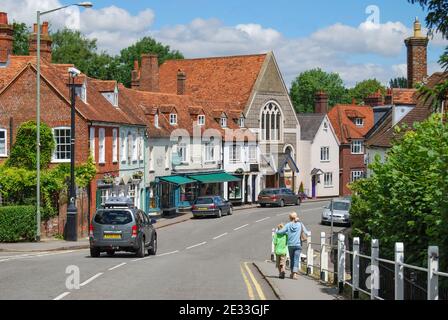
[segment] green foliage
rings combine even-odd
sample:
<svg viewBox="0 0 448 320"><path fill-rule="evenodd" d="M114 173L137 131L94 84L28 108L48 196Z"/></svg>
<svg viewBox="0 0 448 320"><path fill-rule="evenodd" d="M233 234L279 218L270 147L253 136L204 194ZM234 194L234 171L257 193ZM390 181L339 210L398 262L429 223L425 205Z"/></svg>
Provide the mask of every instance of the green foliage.
<svg viewBox="0 0 448 320"><path fill-rule="evenodd" d="M33 206L11 206L7 207L0 207L0 242L35 241L36 233L36 208Z"/></svg>
<svg viewBox="0 0 448 320"><path fill-rule="evenodd" d="M328 73L320 69L314 69L301 73L293 82L290 91L291 99L297 112L305 113L306 112L314 112L315 100L315 94L319 91L325 91L329 97L329 104L331 107L339 103L348 103L350 100L347 95L347 91L340 76L336 73Z"/></svg>
<svg viewBox="0 0 448 320"><path fill-rule="evenodd" d="M357 83L355 87L350 89L349 92L350 97L356 100L360 105L364 100L364 99L371 95L375 93L379 90L383 96L386 94L386 89L378 80L374 79L370 79Z"/></svg>
<svg viewBox="0 0 448 320"><path fill-rule="evenodd" d="M389 83L390 88L407 88L408 86L408 81L406 77L396 77L398 78L391 79Z"/></svg>
<svg viewBox="0 0 448 320"><path fill-rule="evenodd" d="M35 169L37 165L36 160L37 146L36 148L37 126L35 121L29 121L22 124L19 128L16 136L16 140L11 152L10 156L6 163L7 167L25 168L26 169L31 170ZM53 151L55 147L55 142L51 128L45 124L41 123L40 132L41 151L40 166L42 168L47 168L52 158Z"/></svg>
<svg viewBox="0 0 448 320"><path fill-rule="evenodd" d="M29 35L30 33L25 23L21 23L13 22L13 41L14 39L13 48L13 54L16 55L29 55Z"/></svg>
<svg viewBox="0 0 448 320"><path fill-rule="evenodd" d="M87 187L94 178L96 174L96 167L92 157L90 155L86 163L75 167L75 180L77 186L83 188ZM51 173L60 181L64 182L69 183L70 173L70 164L59 164Z"/></svg>
<svg viewBox="0 0 448 320"><path fill-rule="evenodd" d="M448 70L448 45L445 49L445 51L440 58L438 62L447 72Z"/></svg>
<svg viewBox="0 0 448 320"><path fill-rule="evenodd" d="M304 193L304 185L302 181L299 188L299 192L301 193Z"/></svg>
<svg viewBox="0 0 448 320"><path fill-rule="evenodd" d="M430 100L433 111L440 111L441 106L443 101L445 101L448 94L448 80L444 81L439 83L434 86L435 87L430 87L423 85L418 86L418 90L420 98L426 103Z"/></svg>
<svg viewBox="0 0 448 320"><path fill-rule="evenodd" d="M374 174L370 177L356 182L350 186L354 192L353 201L351 212L353 221L353 233L367 241L373 238L380 239L382 254L389 258L393 257L394 242L404 242L406 250L406 261L420 265L425 265L428 246L436 245L440 247L442 269L447 269L448 257L448 123L442 123L440 114L436 114L426 121L414 125L414 129L404 133L399 129L396 133L402 136L394 142L385 163L381 163L379 155L370 167Z"/></svg>

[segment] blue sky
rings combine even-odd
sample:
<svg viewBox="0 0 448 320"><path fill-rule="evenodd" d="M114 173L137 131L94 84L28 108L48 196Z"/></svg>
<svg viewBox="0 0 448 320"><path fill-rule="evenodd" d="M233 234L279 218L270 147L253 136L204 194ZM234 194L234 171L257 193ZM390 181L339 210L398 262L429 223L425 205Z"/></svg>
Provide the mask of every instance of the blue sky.
<svg viewBox="0 0 448 320"><path fill-rule="evenodd" d="M274 50L287 86L297 74L305 70L317 67L340 73L346 84L350 86L367 77L374 77L385 83L392 77L405 75L406 52L403 40L412 33L413 20L417 15L423 22L425 15L420 6L410 4L405 0L378 0L374 1L354 0L316 0L312 1L296 0L230 0L222 1L200 0L165 0L141 1L93 0L94 8L90 10L70 9L62 15L48 17L50 21L56 27L66 26L79 29L90 38L97 38L100 49L113 54L142 37L148 35L184 53L186 57L195 57L258 53ZM59 0L1 0L12 18L32 23L35 9L48 9L61 4L69 4L73 1ZM429 46L429 72L438 71L437 60L448 42L438 37ZM365 9L372 5L378 8L368 14Z"/></svg>

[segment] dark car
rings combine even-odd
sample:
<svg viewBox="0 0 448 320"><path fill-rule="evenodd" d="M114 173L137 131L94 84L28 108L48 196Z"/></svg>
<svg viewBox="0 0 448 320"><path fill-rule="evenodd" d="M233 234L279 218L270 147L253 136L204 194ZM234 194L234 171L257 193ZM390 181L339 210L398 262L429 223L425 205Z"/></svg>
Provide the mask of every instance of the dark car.
<svg viewBox="0 0 448 320"><path fill-rule="evenodd" d="M131 252L135 253L139 257L144 257L146 252L150 255L155 255L157 251L157 233L153 225L156 221L149 218L147 214L133 206L132 200L121 197L108 199L102 208L97 211L91 223L89 232L90 248L91 257L99 257L102 252L106 252L109 256L113 256L117 251Z"/></svg>
<svg viewBox="0 0 448 320"><path fill-rule="evenodd" d="M258 202L262 207L266 207L268 205L272 205L282 207L286 205L300 205L301 202L300 197L291 190L287 188L271 188L269 189L265 189L261 191L258 197Z"/></svg>
<svg viewBox="0 0 448 320"><path fill-rule="evenodd" d="M194 202L192 209L193 217L216 216L214 217L220 218L224 215L232 215L233 211L233 207L231 203L219 196L206 196L200 197Z"/></svg>

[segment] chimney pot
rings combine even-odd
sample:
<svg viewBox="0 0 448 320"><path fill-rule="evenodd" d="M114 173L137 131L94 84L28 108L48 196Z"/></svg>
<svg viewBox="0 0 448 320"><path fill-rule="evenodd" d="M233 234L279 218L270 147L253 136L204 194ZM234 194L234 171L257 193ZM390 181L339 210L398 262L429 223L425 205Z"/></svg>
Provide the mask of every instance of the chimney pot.
<svg viewBox="0 0 448 320"><path fill-rule="evenodd" d="M184 95L186 91L186 73L183 71L179 69L177 75L177 94L180 95Z"/></svg>
<svg viewBox="0 0 448 320"><path fill-rule="evenodd" d="M0 12L0 63L7 63L10 54L12 54L13 48L13 33L14 33L12 25L8 24L8 20L7 13L3 12Z"/></svg>
<svg viewBox="0 0 448 320"><path fill-rule="evenodd" d="M40 47L41 54L41 58L46 61L51 62L52 58L52 41L49 35L48 30L48 22L43 22L41 29L41 49ZM30 35L29 42L29 51L31 56L37 56L37 34L38 30L37 24L33 24L33 34Z"/></svg>
<svg viewBox="0 0 448 320"><path fill-rule="evenodd" d="M408 88L413 89L418 83L422 83L428 72L427 63L427 49L429 41L427 37L422 35L421 28L421 23L416 19L414 26L414 35L406 39L405 42L407 49L407 66L408 72L407 76L408 80Z"/></svg>
<svg viewBox="0 0 448 320"><path fill-rule="evenodd" d="M329 108L328 100L328 95L323 91L318 91L315 96L315 113L325 114L327 113Z"/></svg>
<svg viewBox="0 0 448 320"><path fill-rule="evenodd" d="M8 17L6 12L0 12L0 24L3 24L8 25Z"/></svg>

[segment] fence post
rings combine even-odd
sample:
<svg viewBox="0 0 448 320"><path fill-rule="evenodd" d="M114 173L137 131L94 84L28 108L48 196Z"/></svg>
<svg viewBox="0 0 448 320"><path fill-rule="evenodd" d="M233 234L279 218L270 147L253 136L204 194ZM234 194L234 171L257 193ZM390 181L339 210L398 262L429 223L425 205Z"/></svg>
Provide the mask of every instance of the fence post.
<svg viewBox="0 0 448 320"><path fill-rule="evenodd" d="M274 242L274 238L276 231L275 227L273 230L272 228L271 243L271 261L274 262L276 261L275 252Z"/></svg>
<svg viewBox="0 0 448 320"><path fill-rule="evenodd" d="M344 289L345 275L345 235L339 233L338 238L338 278L339 294L342 294Z"/></svg>
<svg viewBox="0 0 448 320"><path fill-rule="evenodd" d="M312 247L312 236L310 231L307 236L307 275L311 275L313 274L314 258L314 251Z"/></svg>
<svg viewBox="0 0 448 320"><path fill-rule="evenodd" d="M428 284L428 300L439 300L438 293L438 275L435 273L439 271L439 248L436 246L431 246L428 250L428 278L427 282Z"/></svg>
<svg viewBox="0 0 448 320"><path fill-rule="evenodd" d="M371 300L375 300L378 295L379 289L379 261L377 260L379 257L379 240L375 239L373 239L371 245L371 271L370 280Z"/></svg>
<svg viewBox="0 0 448 320"><path fill-rule="evenodd" d="M323 280L326 284L328 281L328 253L326 247L326 236L325 232L321 232L321 248L320 261L321 275L320 275L322 282Z"/></svg>
<svg viewBox="0 0 448 320"><path fill-rule="evenodd" d="M395 277L394 275L395 281L395 300L404 300L404 268L402 264L403 262L404 264L404 244L402 243L396 243L395 246Z"/></svg>
<svg viewBox="0 0 448 320"><path fill-rule="evenodd" d="M360 268L359 261L360 241L360 237L355 237L353 240L353 270L352 279L353 291L352 295L353 299L359 299L359 289L358 291L359 285L359 266Z"/></svg>

